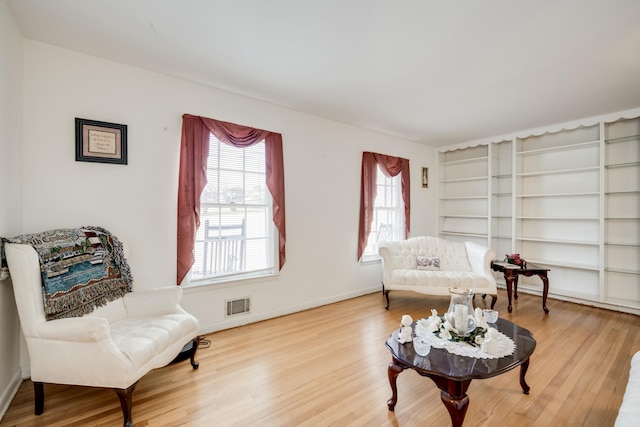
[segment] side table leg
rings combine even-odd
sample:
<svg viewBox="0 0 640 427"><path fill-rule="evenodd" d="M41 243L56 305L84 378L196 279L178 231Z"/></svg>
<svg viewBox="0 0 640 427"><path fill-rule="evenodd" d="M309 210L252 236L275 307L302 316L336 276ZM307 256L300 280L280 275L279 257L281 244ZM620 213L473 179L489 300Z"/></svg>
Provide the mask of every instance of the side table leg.
<svg viewBox="0 0 640 427"><path fill-rule="evenodd" d="M397 400L397 387L396 383L397 377L404 369L400 366L396 364L394 359L389 365L388 370L388 375L389 381L392 391L392 396L387 402L388 407L390 411L394 411Z"/></svg>
<svg viewBox="0 0 640 427"><path fill-rule="evenodd" d="M507 288L508 304L508 312L511 313L512 311L512 292L514 280L514 276L509 275L509 276L505 275L505 279Z"/></svg>
<svg viewBox="0 0 640 427"><path fill-rule="evenodd" d="M514 299L517 300L518 298L518 294L517 290L518 286L518 276L517 273L514 277L513 286L514 295Z"/></svg>
<svg viewBox="0 0 640 427"><path fill-rule="evenodd" d="M525 394L529 394L530 388L526 382L525 380L525 376L529 366L529 358L527 358L527 360L521 365L520 372L520 384L523 390L524 395Z"/></svg>
<svg viewBox="0 0 640 427"><path fill-rule="evenodd" d="M542 301L543 307L544 312L548 315L549 311L546 305L549 287L549 282L546 273L543 274L545 275L540 275L541 278L543 283L543 297Z"/></svg>

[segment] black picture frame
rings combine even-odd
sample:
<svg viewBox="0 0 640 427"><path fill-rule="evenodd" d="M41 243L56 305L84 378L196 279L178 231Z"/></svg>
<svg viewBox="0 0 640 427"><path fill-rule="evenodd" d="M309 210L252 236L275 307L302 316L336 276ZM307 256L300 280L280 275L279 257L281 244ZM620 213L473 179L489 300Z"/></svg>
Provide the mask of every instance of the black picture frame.
<svg viewBox="0 0 640 427"><path fill-rule="evenodd" d="M127 125L99 121L80 118L75 118L76 150L76 161L118 164L127 165Z"/></svg>

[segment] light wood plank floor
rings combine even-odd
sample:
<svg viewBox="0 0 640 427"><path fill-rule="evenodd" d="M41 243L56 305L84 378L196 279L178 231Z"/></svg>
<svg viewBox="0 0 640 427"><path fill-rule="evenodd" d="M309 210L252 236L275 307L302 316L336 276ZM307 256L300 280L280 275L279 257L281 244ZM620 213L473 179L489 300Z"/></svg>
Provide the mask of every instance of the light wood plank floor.
<svg viewBox="0 0 640 427"><path fill-rule="evenodd" d="M385 312L380 292L295 314L207 335L212 347L199 350L200 369L193 371L187 361L151 372L140 381L134 394L133 418L137 426L447 426L451 422L434 383L410 370L398 376L399 400L394 412L388 411L386 401L391 395L387 374L390 355L384 343L405 313L417 318L428 316L432 307L443 313L448 306L448 298L435 298L411 293L391 292L391 309ZM539 297L522 294L509 315L506 309L506 294L501 289L496 307L502 316L532 331L538 342L526 377L531 389L530 395L523 395L518 380L519 368L492 379L473 381L468 392L470 400L464 426L612 426L626 386L632 353L640 350L640 317L553 300L548 301L550 315L544 316ZM0 425L8 426L121 426L122 418L118 401L113 391L45 384L45 413L39 417L33 416L33 386L25 380ZM477 297L477 306L488 304Z"/></svg>

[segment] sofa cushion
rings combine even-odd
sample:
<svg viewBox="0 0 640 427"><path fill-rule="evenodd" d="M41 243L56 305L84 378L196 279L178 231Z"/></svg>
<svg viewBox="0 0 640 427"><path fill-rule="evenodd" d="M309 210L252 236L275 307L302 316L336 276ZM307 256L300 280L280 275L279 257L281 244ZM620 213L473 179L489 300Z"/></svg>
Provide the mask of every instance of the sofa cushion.
<svg viewBox="0 0 640 427"><path fill-rule="evenodd" d="M190 338L193 330L197 328L197 321L190 315L176 313L153 317L137 318L129 318L111 323L111 337L116 346L137 366L144 365L174 342L186 336Z"/></svg>
<svg viewBox="0 0 640 427"><path fill-rule="evenodd" d="M411 269L399 269L392 271L391 282L397 285L405 286L428 287L438 287L443 288L458 287L474 289L475 288L487 288L490 284L486 277L480 274L466 271L435 271Z"/></svg>
<svg viewBox="0 0 640 427"><path fill-rule="evenodd" d="M112 301L105 305L97 308L92 312L86 315L88 317L98 317L105 318L110 323L123 319L127 317L127 312L123 302L122 298Z"/></svg>

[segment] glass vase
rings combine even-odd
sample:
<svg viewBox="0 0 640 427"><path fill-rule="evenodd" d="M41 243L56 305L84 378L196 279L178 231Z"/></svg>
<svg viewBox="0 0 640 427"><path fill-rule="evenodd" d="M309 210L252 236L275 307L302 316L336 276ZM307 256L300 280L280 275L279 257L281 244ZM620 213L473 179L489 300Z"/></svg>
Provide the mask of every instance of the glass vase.
<svg viewBox="0 0 640 427"><path fill-rule="evenodd" d="M473 305L473 299L474 295L473 290L461 288L449 288L450 296L451 299L448 311L447 310L446 318L458 332L458 335L467 336L476 329L476 320Z"/></svg>

